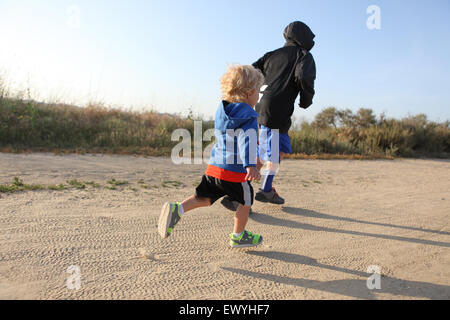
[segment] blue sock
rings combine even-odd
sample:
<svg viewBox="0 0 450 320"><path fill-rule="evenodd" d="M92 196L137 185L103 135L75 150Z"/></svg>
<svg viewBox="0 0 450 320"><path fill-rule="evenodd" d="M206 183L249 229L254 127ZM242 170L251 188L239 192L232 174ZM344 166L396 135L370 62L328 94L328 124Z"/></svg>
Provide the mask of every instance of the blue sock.
<svg viewBox="0 0 450 320"><path fill-rule="evenodd" d="M263 178L261 188L264 192L270 192L272 189L272 185L274 177L274 175L270 174L265 174Z"/></svg>

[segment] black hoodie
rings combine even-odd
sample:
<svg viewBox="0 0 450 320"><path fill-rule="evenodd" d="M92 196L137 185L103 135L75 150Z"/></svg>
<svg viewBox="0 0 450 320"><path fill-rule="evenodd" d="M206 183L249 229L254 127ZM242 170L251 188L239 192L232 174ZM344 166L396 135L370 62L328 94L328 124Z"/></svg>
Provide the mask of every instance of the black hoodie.
<svg viewBox="0 0 450 320"><path fill-rule="evenodd" d="M306 109L312 104L312 100L315 93L314 88L314 83L316 76L316 72L315 63L310 51L314 45L313 40L315 36L307 25L299 21L288 24L284 31L284 36L286 40L286 44L282 48L266 53L263 57L252 65L261 70L265 77L265 84L267 87L264 91L261 99L256 106L256 110L259 114L259 123L272 129L279 129L280 133L287 133L291 125L291 117L294 111L294 102L300 92L300 107Z"/></svg>

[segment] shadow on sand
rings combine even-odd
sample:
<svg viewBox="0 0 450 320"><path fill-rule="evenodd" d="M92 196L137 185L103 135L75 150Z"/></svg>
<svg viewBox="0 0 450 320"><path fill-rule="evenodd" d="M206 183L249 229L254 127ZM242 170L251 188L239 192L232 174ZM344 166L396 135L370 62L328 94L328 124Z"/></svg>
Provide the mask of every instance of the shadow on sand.
<svg viewBox="0 0 450 320"><path fill-rule="evenodd" d="M288 263L292 263L316 267L363 277L363 279L348 279L328 281L321 281L287 277L229 267L221 267L223 270L245 276L274 282L280 284L284 284L296 286L308 289L313 289L360 299L376 299L376 293L385 293L422 299L450 299L450 286L414 281L409 281L381 275L381 289L368 290L367 285L367 278L373 275L368 273L320 263L311 258L295 254L273 251L247 251L247 254L277 260Z"/></svg>
<svg viewBox="0 0 450 320"><path fill-rule="evenodd" d="M445 247L450 247L450 243L445 242L413 238L400 236L380 234L371 233L347 230L324 227L294 221L275 217L273 216L262 213L254 212L250 217L251 219L260 223L286 227L303 229L313 231L321 231L369 237L409 242L430 245ZM309 210L288 207L284 207L283 211L292 214L301 215L309 217L314 217L326 219L340 220L344 221L362 223L378 225L397 228L401 228L419 231L429 232L441 234L450 234L447 232L439 231L408 227L399 226L387 224L363 221L349 218L345 218L324 214Z"/></svg>
<svg viewBox="0 0 450 320"><path fill-rule="evenodd" d="M343 268L337 266L322 264L311 258L304 256L288 253L273 251L246 251L251 255L277 260L284 262L310 266L350 274L363 279L348 279L328 281L323 281L286 277L229 267L222 267L223 270L251 277L288 285L292 285L308 289L313 289L347 296L352 298L375 299L377 293L385 293L413 298L426 299L450 299L450 286L416 281L404 280L382 275L381 280L381 289L368 290L367 285L367 280L372 274L360 271ZM265 224L315 231L321 231L392 240L409 242L444 247L450 247L450 243L407 237L338 229L318 226L275 217L267 214L255 212L249 217L253 220ZM327 219L396 228L445 235L450 235L449 232L390 224L366 221L330 215L304 209L289 207L283 207L283 211L290 214L323 219Z"/></svg>
<svg viewBox="0 0 450 320"><path fill-rule="evenodd" d="M404 226L385 223L366 221L355 219L343 217L335 216L328 214L321 213L310 210L300 208L290 207L283 207L282 211L290 214L302 216L322 219L326 219L342 221L372 225L395 228L424 232L445 235L450 235L450 232L435 230L426 229L414 227Z"/></svg>

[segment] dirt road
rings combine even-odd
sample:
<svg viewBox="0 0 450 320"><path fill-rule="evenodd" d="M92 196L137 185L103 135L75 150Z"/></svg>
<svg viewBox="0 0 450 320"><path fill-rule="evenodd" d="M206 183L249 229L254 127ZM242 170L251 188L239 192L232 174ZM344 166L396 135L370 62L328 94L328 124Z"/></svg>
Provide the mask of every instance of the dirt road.
<svg viewBox="0 0 450 320"><path fill-rule="evenodd" d="M168 158L149 158L126 156L27 154L0 154L0 184L10 183L16 175L25 182L46 185L65 183L74 179L81 182L94 182L80 189L28 191L12 194L0 193L0 299L450 299L450 161L441 160L350 161L344 160L287 160L282 163L282 170L275 180L276 189L287 200L284 206L255 203L247 229L264 235L264 244L255 249L233 249L228 246L228 234L232 231L233 215L219 204L185 214L171 237L162 241L157 233L157 222L161 207L165 201L181 201L193 192L205 169L205 165L174 165ZM378 284L381 288L368 289L368 277L372 288ZM379 282L376 273L377 267L381 274Z"/></svg>

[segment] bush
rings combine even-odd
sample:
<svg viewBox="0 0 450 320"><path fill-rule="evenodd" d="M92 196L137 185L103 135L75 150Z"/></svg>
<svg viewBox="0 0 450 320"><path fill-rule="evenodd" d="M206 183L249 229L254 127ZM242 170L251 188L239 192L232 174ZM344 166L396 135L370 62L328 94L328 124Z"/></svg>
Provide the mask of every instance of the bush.
<svg viewBox="0 0 450 320"><path fill-rule="evenodd" d="M108 109L101 105L91 105L85 108L61 104L48 104L9 98L2 98L0 102L0 148L12 147L18 149L81 149L93 151L126 152L159 155L169 155L171 149L177 142L171 141L171 132L178 128L184 128L190 131L192 136L194 131L194 120L172 115L164 115L153 112L134 112L115 109ZM203 122L203 131L214 126L211 121Z"/></svg>
<svg viewBox="0 0 450 320"><path fill-rule="evenodd" d="M194 118L191 112L187 118L153 112L135 112L109 108L102 105L90 105L85 108L62 104L48 104L11 97L0 92L0 149L5 150L59 151L124 153L170 156L172 149L179 141L171 141L171 134L175 129L186 128L194 137ZM399 120L386 118L383 114L377 119L371 109L360 109L355 115L350 109L340 110L330 106L318 114L313 122L309 123L305 121L296 125L290 132L292 152L310 155L324 154L393 156L414 157L420 156L449 157L450 151L450 122L440 123L430 122L424 114L412 116ZM214 121L203 121L203 131L214 127ZM204 147L211 143L205 140Z"/></svg>
<svg viewBox="0 0 450 320"><path fill-rule="evenodd" d="M330 107L317 114L314 121L310 124L304 122L299 130L290 133L293 152L309 154L327 153L373 155L402 156L406 157L415 156L426 156L449 157L450 151L450 138L449 121L441 124L428 121L426 115L422 114L405 118L400 120L392 119L386 119L385 115L381 114L378 121L371 109L361 109L354 115L350 109L338 110L334 107Z"/></svg>

